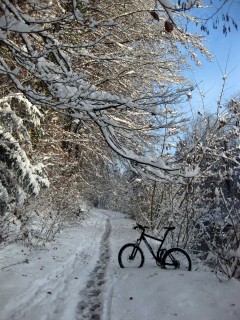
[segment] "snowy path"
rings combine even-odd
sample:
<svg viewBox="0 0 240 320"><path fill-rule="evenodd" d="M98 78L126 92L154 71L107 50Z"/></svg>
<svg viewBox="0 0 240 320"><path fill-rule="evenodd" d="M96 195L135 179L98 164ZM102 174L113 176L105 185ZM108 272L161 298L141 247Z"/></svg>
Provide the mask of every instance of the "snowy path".
<svg viewBox="0 0 240 320"><path fill-rule="evenodd" d="M101 240L100 246L99 259L98 259L95 267L88 277L89 279L87 282L86 286L82 291L82 300L78 303L77 308L77 312L76 319L82 320L85 319L100 320L102 315L103 307L103 302L101 294L105 283L104 279L110 255L109 234L110 236L111 228L109 217L106 221L106 228Z"/></svg>
<svg viewBox="0 0 240 320"><path fill-rule="evenodd" d="M240 283L236 280L220 283L213 274L206 272L188 272L168 271L158 268L153 260L146 255L146 260L143 268L127 270L119 268L117 258L118 252L122 245L128 242L132 242L138 236L137 231L132 230L133 221L125 218L122 214L99 210L91 213L91 217L80 225L67 228L48 248L32 253L27 248L16 245L9 246L0 252L0 320L117 320L206 320L240 320L239 298L240 294ZM29 263L21 263L28 257Z"/></svg>
<svg viewBox="0 0 240 320"><path fill-rule="evenodd" d="M101 218L94 216L81 226L69 228L59 237L54 245L44 250L41 250L33 254L26 248L21 248L24 252L19 251L19 247L13 246L7 247L2 253L3 257L0 259L0 263L4 266L13 264L13 255L16 262L21 261L28 258L29 264L21 263L3 269L0 273L0 281L1 285L0 294L0 320L20 320L18 319L31 320L80 319L82 318L76 315L76 309L79 316L79 307L76 306L81 300L82 293L86 296L85 289L89 284L90 279L97 267L97 260L104 244L109 235L110 229L109 220L106 224L106 218L101 214ZM97 240L102 237L102 243ZM89 290L89 295L92 294Z"/></svg>

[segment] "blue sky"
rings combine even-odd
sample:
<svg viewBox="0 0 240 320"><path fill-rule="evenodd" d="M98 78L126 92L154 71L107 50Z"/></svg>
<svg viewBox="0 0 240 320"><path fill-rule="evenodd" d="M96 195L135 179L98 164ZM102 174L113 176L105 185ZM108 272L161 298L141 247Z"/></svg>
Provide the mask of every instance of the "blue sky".
<svg viewBox="0 0 240 320"><path fill-rule="evenodd" d="M233 95L240 90L240 1L236 1L229 9L229 13L238 25L238 32L230 23L231 31L226 37L222 31L222 23L217 30L211 28L212 22L209 23L209 30L210 34L206 36L206 47L213 55L213 59L211 63L205 58L201 58L202 67L194 67L193 72L187 72L186 74L193 82L197 82L200 88L205 94L205 108L213 112L216 109L218 100L221 92L223 82L222 80L224 75L227 75L227 78L224 93L224 100L228 100ZM191 103L194 106L194 110L202 109L201 99L200 98L195 90Z"/></svg>

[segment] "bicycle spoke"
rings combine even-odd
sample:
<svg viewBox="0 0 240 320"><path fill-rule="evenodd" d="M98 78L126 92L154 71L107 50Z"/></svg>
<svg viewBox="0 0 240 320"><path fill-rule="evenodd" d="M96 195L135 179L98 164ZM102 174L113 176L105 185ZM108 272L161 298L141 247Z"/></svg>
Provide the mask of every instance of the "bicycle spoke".
<svg viewBox="0 0 240 320"><path fill-rule="evenodd" d="M125 261L125 265L127 262L128 267L138 267L140 265L141 261L141 257L139 252L135 252L135 255L132 251L132 248L128 248L130 249L124 251L122 255L122 260Z"/></svg>
<svg viewBox="0 0 240 320"><path fill-rule="evenodd" d="M177 249L172 249L167 252L165 257L164 258L164 267L167 269L177 269L189 271L191 270L191 263L190 258L187 253L183 250L176 248Z"/></svg>
<svg viewBox="0 0 240 320"><path fill-rule="evenodd" d="M135 245L129 244L125 246L124 246L122 250L120 251L119 256L119 263L122 268L139 268L143 265L144 259L141 249L134 246Z"/></svg>

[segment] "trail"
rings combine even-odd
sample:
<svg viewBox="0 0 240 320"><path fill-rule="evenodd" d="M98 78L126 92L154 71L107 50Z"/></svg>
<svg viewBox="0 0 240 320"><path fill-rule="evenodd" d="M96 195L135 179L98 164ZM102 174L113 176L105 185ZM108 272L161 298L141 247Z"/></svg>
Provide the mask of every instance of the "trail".
<svg viewBox="0 0 240 320"><path fill-rule="evenodd" d="M99 254L99 258L96 263L96 265L92 272L89 275L87 283L85 287L79 295L83 297L81 301L78 303L76 313L76 319L79 320L87 319L92 320L100 320L103 310L103 301L102 292L104 287L106 270L107 268L110 255L109 237L111 232L111 227L109 217L106 221L106 228L101 240Z"/></svg>
<svg viewBox="0 0 240 320"><path fill-rule="evenodd" d="M40 250L33 252L20 244L12 244L0 253L0 320L130 320L193 320L240 320L239 296L240 290L240 282L234 279L220 282L212 272L194 271L200 267L195 265L192 272L176 270L170 271L159 268L143 247L145 262L143 268L121 269L118 264L118 252L124 244L135 241L139 235L137 231L132 229L134 221L119 213L101 210L91 211L88 219L82 223L67 227L57 238L55 242ZM29 259L29 264L19 262Z"/></svg>
<svg viewBox="0 0 240 320"><path fill-rule="evenodd" d="M35 254L28 265L20 264L12 267L6 268L5 272L0 273L0 281L4 288L4 275L9 276L9 282L16 281L21 281L22 290L20 290L21 294L17 294L14 300L12 297L13 292L10 292L8 299L0 289L0 293L7 303L0 312L0 320L61 320L90 319L89 314L98 307L98 314L100 315L102 308L102 303L100 299L100 290L104 283L104 279L107 262L109 255L109 235L111 231L110 223L104 214L99 213L98 217L94 217L78 228L70 228L67 235L48 250L42 250ZM84 309L84 314L82 314L84 302L88 307L88 311ZM11 271L13 274L11 279Z"/></svg>

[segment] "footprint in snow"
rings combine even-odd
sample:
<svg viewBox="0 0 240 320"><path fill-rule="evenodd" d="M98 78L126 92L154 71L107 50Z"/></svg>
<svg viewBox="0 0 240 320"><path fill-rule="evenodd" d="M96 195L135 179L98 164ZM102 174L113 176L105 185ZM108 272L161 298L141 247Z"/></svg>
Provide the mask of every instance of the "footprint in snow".
<svg viewBox="0 0 240 320"><path fill-rule="evenodd" d="M100 320L103 308L102 301L102 291L105 281L104 281L106 269L108 264L108 262L110 255L109 236L111 232L111 227L109 219L107 219L106 224L105 231L102 237L100 245L99 256L101 259L97 260L95 267L89 276L89 279L84 290L79 293L82 298L77 305L76 314L76 320L82 320L86 319L89 320Z"/></svg>

